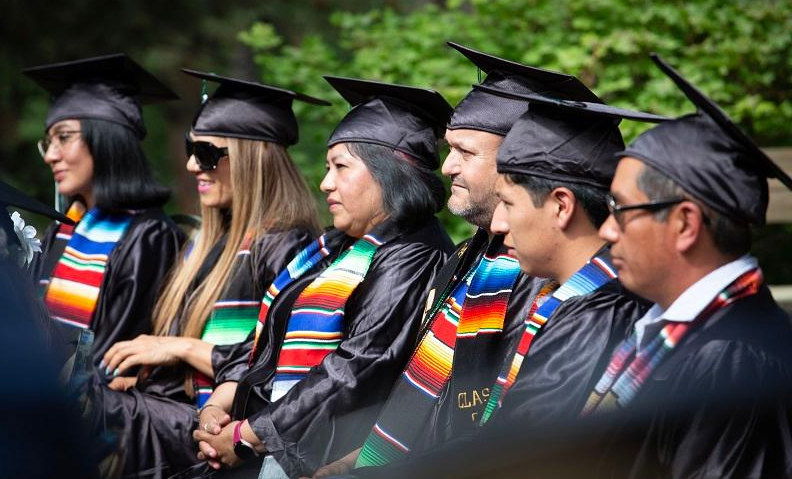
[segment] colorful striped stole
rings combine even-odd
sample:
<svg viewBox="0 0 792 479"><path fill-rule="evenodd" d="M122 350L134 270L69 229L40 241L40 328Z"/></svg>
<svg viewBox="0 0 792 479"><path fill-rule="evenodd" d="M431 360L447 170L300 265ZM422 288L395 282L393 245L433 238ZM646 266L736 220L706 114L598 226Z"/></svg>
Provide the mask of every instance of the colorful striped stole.
<svg viewBox="0 0 792 479"><path fill-rule="evenodd" d="M254 364L260 353L259 340L271 306L278 294L306 272L314 267L324 258L331 254L328 245L331 239L327 236L333 234L333 239L338 236L340 232L334 230L324 234L301 251L289 262L285 269L281 271L269 287L262 300L260 309L258 313L258 320L255 326L255 335L253 347L248 361L249 367Z"/></svg>
<svg viewBox="0 0 792 479"><path fill-rule="evenodd" d="M244 239L237 253L225 290L215 303L201 335L202 340L215 345L225 345L243 342L255 326L261 301L252 297L252 287L249 283L253 280L249 272L253 270L250 260L253 235L248 235ZM194 377L197 407L202 407L213 392L214 382L212 378L195 370Z"/></svg>
<svg viewBox="0 0 792 479"><path fill-rule="evenodd" d="M451 376L457 339L479 334L489 334L501 332L509 297L520 270L516 258L503 254L489 255L485 254L447 298L431 320L431 326L419 343L364 444L354 467L378 466L390 463L409 453L410 448L426 426L426 422Z"/></svg>
<svg viewBox="0 0 792 479"><path fill-rule="evenodd" d="M534 299L531 309L525 320L525 327L514 354L510 361L506 362L493 387L480 421L481 425L485 424L502 404L504 398L515 382L523 362L529 351L533 340L555 311L568 299L592 293L615 278L617 274L606 251L605 253L599 253L592 258L579 270L560 286L554 281L548 281ZM552 295L548 296L553 291Z"/></svg>
<svg viewBox="0 0 792 479"><path fill-rule="evenodd" d="M703 323L717 311L740 299L756 294L763 283L763 275L758 267L742 274L717 295L692 322L668 322L643 350L637 353L636 334L632 334L618 347L604 373L591 393L582 411L581 416L599 413L625 407L631 402L651 374L674 349L689 331L698 325Z"/></svg>
<svg viewBox="0 0 792 479"><path fill-rule="evenodd" d="M312 368L320 364L325 357L336 349L343 339L344 333L344 307L349 297L366 276L375 253L383 242L372 234L367 234L358 240L315 279L299 294L292 308L285 335L279 354L273 381L271 400L276 401L307 375Z"/></svg>
<svg viewBox="0 0 792 479"><path fill-rule="evenodd" d="M71 325L83 328L90 328L97 304L109 257L129 227L134 217L132 213L112 213L103 211L95 207L82 214L83 206L75 201L69 209L68 216L80 222L75 227L61 224L56 235L56 240L65 241L66 245L63 253L55 266L44 294L44 300L52 318Z"/></svg>

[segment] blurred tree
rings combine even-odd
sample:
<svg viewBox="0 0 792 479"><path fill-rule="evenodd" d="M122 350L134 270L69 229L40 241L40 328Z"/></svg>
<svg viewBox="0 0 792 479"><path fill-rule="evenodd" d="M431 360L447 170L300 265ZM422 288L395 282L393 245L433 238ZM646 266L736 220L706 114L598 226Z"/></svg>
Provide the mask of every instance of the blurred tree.
<svg viewBox="0 0 792 479"><path fill-rule="evenodd" d="M608 103L672 115L692 111L692 105L650 61L647 53L654 51L661 53L688 77L727 109L762 145L783 145L792 143L792 101L788 98L792 79L792 2L778 0L738 1L701 0L654 3L631 0L450 0L441 4L430 3L405 14L388 6L363 13L337 12L330 19L339 36L332 38L310 31L297 42L286 40L276 27L259 22L238 35L241 41L253 50L263 80L331 98L341 107L343 101L315 79L322 74L352 76L430 87L442 92L454 105L478 79L476 70L460 55L445 47L444 41L452 40L524 63L577 75ZM303 109L299 112L305 126L301 151L294 156L314 183L323 172L323 141L343 112L343 107L331 109ZM470 232L463 222L447 214L445 221L456 240ZM650 126L626 121L621 125L627 141Z"/></svg>

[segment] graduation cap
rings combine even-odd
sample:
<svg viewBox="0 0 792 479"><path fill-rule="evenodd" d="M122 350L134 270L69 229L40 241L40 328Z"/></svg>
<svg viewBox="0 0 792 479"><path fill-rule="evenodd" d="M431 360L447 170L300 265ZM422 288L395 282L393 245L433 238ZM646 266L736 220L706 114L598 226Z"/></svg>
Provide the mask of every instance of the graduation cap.
<svg viewBox="0 0 792 479"><path fill-rule="evenodd" d="M593 103L603 102L575 76L528 66L481 52L452 42L446 42L449 46L459 51L487 75L481 86L494 88L500 91L521 94L535 93L552 98ZM474 129L505 136L515 122L527 110L528 105L523 101L501 95L495 96L490 92L480 88L474 88L456 107L448 125L448 129Z"/></svg>
<svg viewBox="0 0 792 479"><path fill-rule="evenodd" d="M764 224L769 195L767 177L777 178L788 188L792 189L792 179L766 155L759 148L726 114L720 107L684 78L655 53L650 57L657 65L697 107L698 113L686 115L660 125L642 134L625 150L617 154L619 158L629 156L640 160L670 177L689 193L716 211L730 218L757 225Z"/></svg>
<svg viewBox="0 0 792 479"><path fill-rule="evenodd" d="M372 143L390 147L414 157L431 169L436 169L439 165L437 138L442 136L446 123L452 112L452 108L440 93L433 90L367 80L329 76L324 77L353 108L341 121L328 139L328 147L345 142L357 142Z"/></svg>
<svg viewBox="0 0 792 479"><path fill-rule="evenodd" d="M500 147L497 159L497 168L500 173L528 174L554 180L585 184L605 189L609 188L618 160L613 155L625 147L617 124L624 118L649 122L662 122L670 119L659 115L610 106L603 103L548 97L534 92L518 93L499 87L477 85L473 88L492 94L529 103L529 110L517 120Z"/></svg>
<svg viewBox="0 0 792 479"><path fill-rule="evenodd" d="M0 180L0 228L6 232L7 240L17 244L19 241L15 233L12 221L6 210L9 207L17 207L35 213L47 216L51 218L67 224L73 224L73 221L54 209L30 197L21 191Z"/></svg>
<svg viewBox="0 0 792 479"><path fill-rule="evenodd" d="M196 114L192 124L192 131L197 134L268 141L288 146L298 143L298 124L292 109L293 100L297 100L316 105L328 106L329 102L300 93L274 86L187 69L181 69L184 73L201 79L219 83L217 89L203 104Z"/></svg>
<svg viewBox="0 0 792 479"><path fill-rule="evenodd" d="M113 122L129 128L141 139L145 137L146 133L140 105L179 98L176 94L125 54L122 53L27 68L22 72L51 94L53 101L46 119L46 130L59 121L67 119L98 119Z"/></svg>

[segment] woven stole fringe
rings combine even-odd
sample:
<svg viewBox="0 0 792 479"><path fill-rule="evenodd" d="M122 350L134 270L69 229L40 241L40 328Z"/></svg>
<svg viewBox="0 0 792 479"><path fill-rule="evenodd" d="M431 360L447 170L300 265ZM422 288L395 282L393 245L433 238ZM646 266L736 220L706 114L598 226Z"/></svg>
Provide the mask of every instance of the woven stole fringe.
<svg viewBox="0 0 792 479"><path fill-rule="evenodd" d="M273 382L271 400L276 401L307 375L312 368L320 364L325 357L336 349L343 339L344 323L344 307L351 294L364 279L368 271L376 250L384 243L369 233L358 240L315 279L299 294L293 306L277 362L275 376Z"/></svg>
<svg viewBox="0 0 792 479"><path fill-rule="evenodd" d="M716 296L692 322L668 322L652 340L637 354L636 335L632 334L617 348L605 372L591 393L582 411L581 416L598 413L625 407L632 401L647 379L690 330L705 321L720 309L740 299L757 293L763 282L763 275L758 267L741 275Z"/></svg>
<svg viewBox="0 0 792 479"><path fill-rule="evenodd" d="M95 207L86 212L80 203L73 203L66 215L79 222L76 227L60 224L55 240L65 241L66 245L63 253L52 272L52 276L44 294L44 301L52 318L65 323L82 328L90 328L99 297L101 287L106 271L108 258L126 232L133 219L131 214L106 213Z"/></svg>
<svg viewBox="0 0 792 479"><path fill-rule="evenodd" d="M328 234L324 234L297 254L279 274L271 284L261 302L261 306L258 315L258 320L255 326L255 331L253 347L248 361L249 367L253 365L258 357L259 352L259 338L264 326L270 308L274 300L280 292L331 253L327 247L328 241Z"/></svg>
<svg viewBox="0 0 792 479"><path fill-rule="evenodd" d="M246 235L236 255L235 262L228 279L226 289L221 296L215 303L200 339L214 345L225 345L243 342L255 325L261 301L257 299L239 297L239 291L235 288L230 289L234 284L234 279L239 275L243 275L246 280L250 279L247 272L251 270L250 258L254 235ZM214 382L212 378L196 370L194 374L197 407L202 407L213 392Z"/></svg>
<svg viewBox="0 0 792 479"><path fill-rule="evenodd" d="M431 328L422 339L395 387L377 422L373 427L363 446L355 467L376 466L390 463L409 452L411 445L425 426L425 422L450 378L457 337L501 332L509 297L520 270L516 259L504 254L493 256L483 256L479 263L455 289L432 319Z"/></svg>
<svg viewBox="0 0 792 479"><path fill-rule="evenodd" d="M617 277L616 271L610 262L608 255L604 254L594 257L558 288L558 283L552 281L548 282L537 295L525 320L525 328L521 337L514 355L511 360L506 362L493 387L479 424L484 425L502 404L504 398L515 382L523 362L529 351L533 340L552 315L563 302L574 297L590 294ZM556 290L548 299L547 296L552 290Z"/></svg>

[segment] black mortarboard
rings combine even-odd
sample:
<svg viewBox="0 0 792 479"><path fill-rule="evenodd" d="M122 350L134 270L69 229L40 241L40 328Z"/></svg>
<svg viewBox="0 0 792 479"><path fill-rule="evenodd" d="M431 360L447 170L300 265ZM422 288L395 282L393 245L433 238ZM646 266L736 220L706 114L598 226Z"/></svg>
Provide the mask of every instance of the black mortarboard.
<svg viewBox="0 0 792 479"><path fill-rule="evenodd" d="M359 79L325 76L325 78L352 107L333 132L328 141L328 147L344 142L361 142L378 144L390 147L414 157L431 169L436 169L439 165L437 138L442 136L447 121L453 109L441 95L433 90L401 85Z"/></svg>
<svg viewBox="0 0 792 479"><path fill-rule="evenodd" d="M140 105L167 100L178 99L177 95L125 54L114 54L103 56L33 67L23 70L23 73L52 94L53 101L46 119L46 130L56 122L67 119L98 119L113 122L131 129L141 140L146 134Z"/></svg>
<svg viewBox="0 0 792 479"><path fill-rule="evenodd" d="M510 173L527 174L553 180L581 183L605 189L609 187L618 161L614 154L625 147L617 125L622 118L644 121L657 122L669 120L661 116L614 107L600 103L552 98L535 93L518 93L484 85L474 87L492 94L530 103L529 110L517 120L500 147L497 158L497 169L499 173Z"/></svg>
<svg viewBox="0 0 792 479"><path fill-rule="evenodd" d="M464 55L481 70L487 74L481 85L512 93L536 93L554 98L595 103L601 103L600 99L579 80L573 76L528 66L474 50L452 42L446 43ZM474 88L456 107L448 125L448 129L471 129L484 131L504 136L508 133L514 123L527 109L527 103L516 99L493 95L489 92Z"/></svg>
<svg viewBox="0 0 792 479"><path fill-rule="evenodd" d="M192 124L192 131L196 134L269 141L286 146L295 145L298 141L298 124L292 109L294 99L317 105L330 105L329 102L289 90L259 83L221 76L215 74L186 69L181 69L185 73L201 79L219 83L218 89L205 101L196 114Z"/></svg>
<svg viewBox="0 0 792 479"><path fill-rule="evenodd" d="M686 80L656 54L651 54L652 59L665 74L669 76L698 109L697 113L683 116L658 126L642 134L625 150L619 153L618 157L633 157L650 165L671 178L690 194L718 212L730 218L758 225L764 224L768 200L767 176L777 178L786 186L792 190L792 179L785 173L710 99Z"/></svg>
<svg viewBox="0 0 792 479"><path fill-rule="evenodd" d="M63 223L72 224L74 222L54 209L30 197L21 191L0 180L0 226L6 233L7 241L18 242L10 216L6 213L6 208L11 207L17 207L35 213L47 216Z"/></svg>

